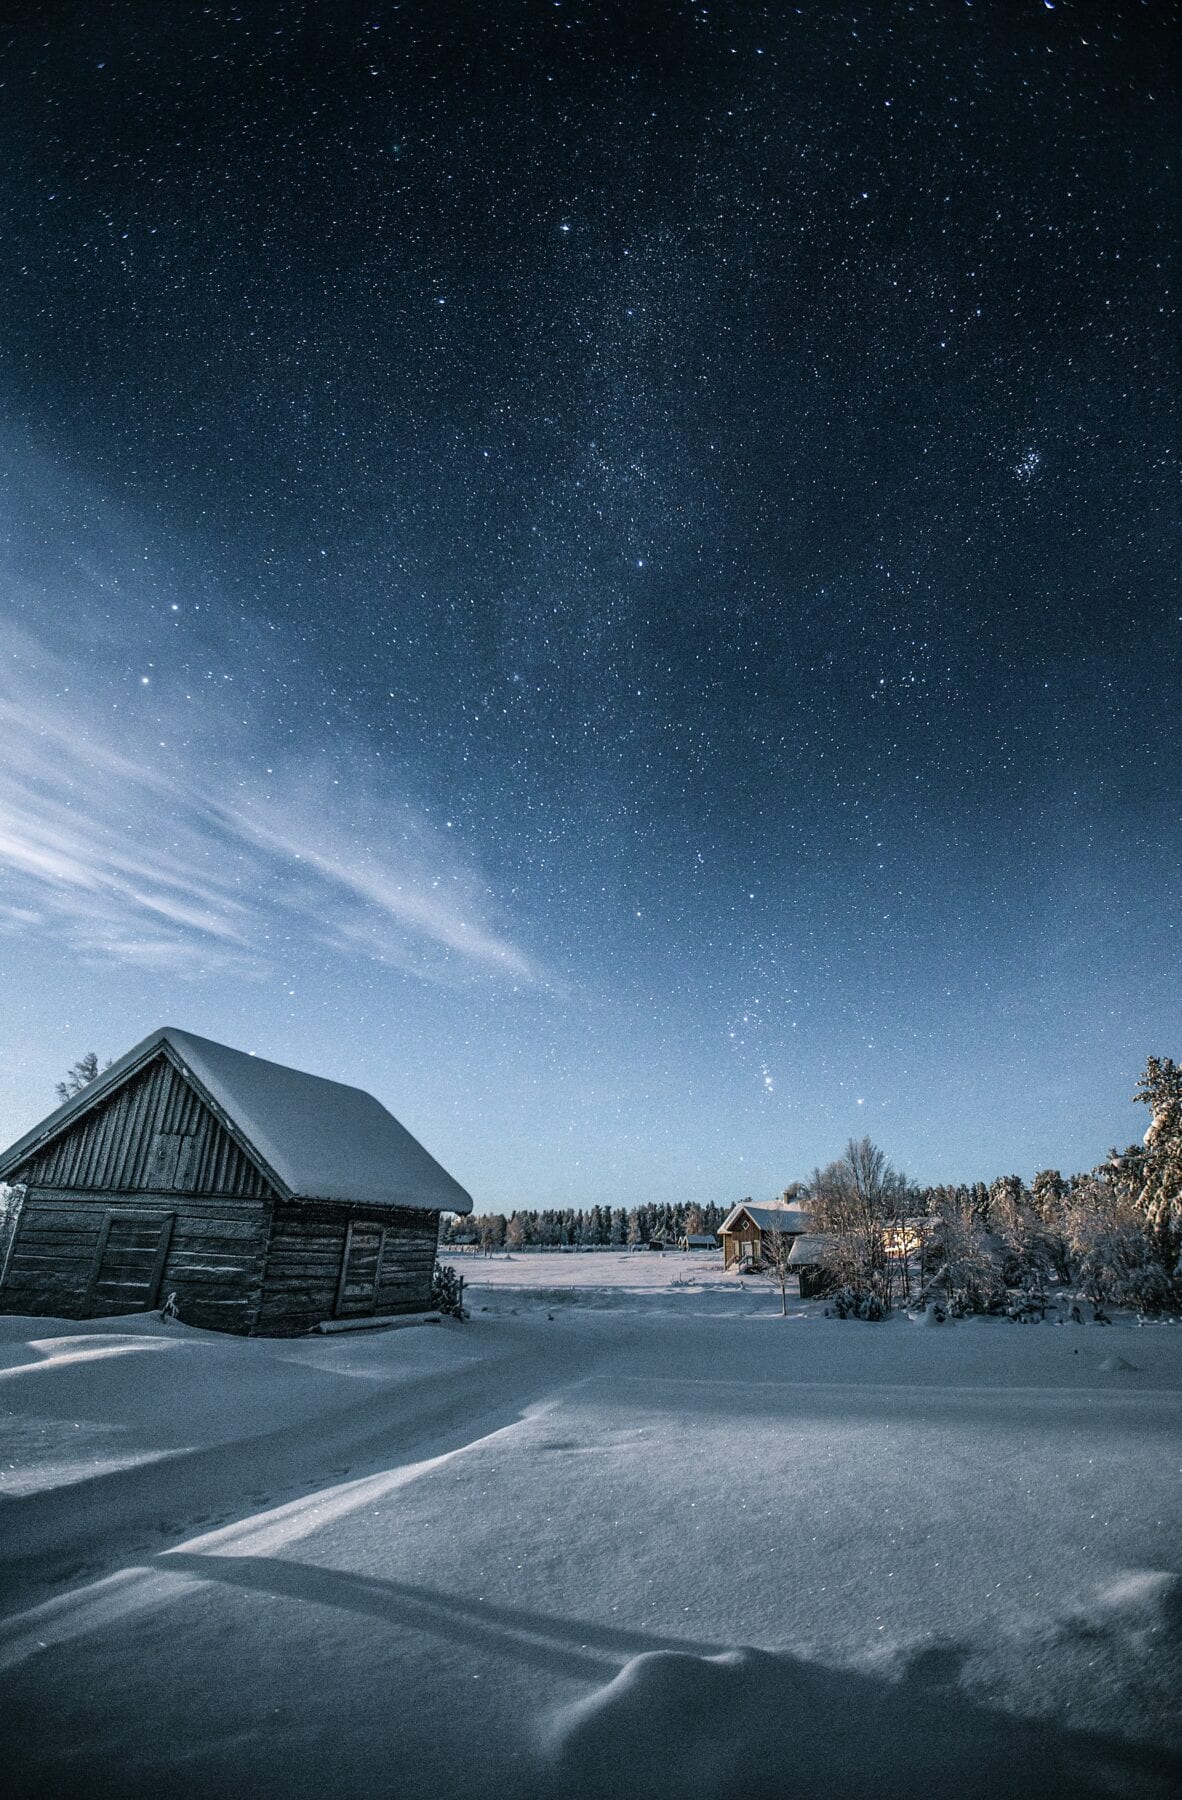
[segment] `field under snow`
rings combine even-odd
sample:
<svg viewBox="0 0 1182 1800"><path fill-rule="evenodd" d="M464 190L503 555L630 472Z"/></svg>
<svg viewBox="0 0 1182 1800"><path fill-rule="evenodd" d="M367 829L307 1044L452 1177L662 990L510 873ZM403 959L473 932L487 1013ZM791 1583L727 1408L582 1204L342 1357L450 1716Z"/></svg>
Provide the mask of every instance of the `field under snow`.
<svg viewBox="0 0 1182 1800"><path fill-rule="evenodd" d="M0 1319L0 1768L12 1796L182 1797L654 1796L1175 1795L1182 1790L1182 1532L1182 1328L835 1322L755 1281L725 1277L711 1255L524 1255L463 1259L470 1322L288 1342L233 1340L142 1317L100 1322Z"/></svg>

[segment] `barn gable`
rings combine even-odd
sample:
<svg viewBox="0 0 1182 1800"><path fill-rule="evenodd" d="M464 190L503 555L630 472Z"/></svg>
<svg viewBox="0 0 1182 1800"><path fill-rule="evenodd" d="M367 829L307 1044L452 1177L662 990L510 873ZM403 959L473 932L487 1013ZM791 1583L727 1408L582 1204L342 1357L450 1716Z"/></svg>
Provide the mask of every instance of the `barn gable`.
<svg viewBox="0 0 1182 1800"><path fill-rule="evenodd" d="M117 1192L215 1192L229 1197L266 1198L275 1190L256 1162L215 1115L163 1046L130 1074L82 1107L62 1114L56 1131L53 1117L45 1124L51 1129L22 1157L17 1146L4 1161L3 1178L36 1187Z"/></svg>

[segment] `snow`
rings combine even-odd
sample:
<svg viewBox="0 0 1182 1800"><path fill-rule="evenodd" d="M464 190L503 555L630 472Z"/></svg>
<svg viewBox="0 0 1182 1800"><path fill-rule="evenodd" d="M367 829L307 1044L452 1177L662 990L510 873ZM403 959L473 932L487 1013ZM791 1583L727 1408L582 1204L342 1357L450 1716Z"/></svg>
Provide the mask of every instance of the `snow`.
<svg viewBox="0 0 1182 1800"><path fill-rule="evenodd" d="M788 1261L794 1267L801 1265L814 1265L820 1263L831 1240L822 1234L807 1234L797 1237L790 1251Z"/></svg>
<svg viewBox="0 0 1182 1800"><path fill-rule="evenodd" d="M281 1065L172 1027L158 1028L4 1154L0 1166L12 1173L30 1152L113 1089L166 1045L199 1088L234 1125L288 1197L468 1213L473 1205L470 1196L375 1098L359 1089Z"/></svg>
<svg viewBox="0 0 1182 1800"><path fill-rule="evenodd" d="M640 1253L461 1258L472 1319L390 1333L243 1342L146 1317L92 1322L1 1319L0 1741L7 1779L21 1795L370 1796L734 1796L1175 1794L1182 1775L1182 1583L1177 1572L1182 1414L1182 1328L960 1321L949 1331L827 1320L817 1303L780 1305L772 1284L724 1275L712 1254Z"/></svg>

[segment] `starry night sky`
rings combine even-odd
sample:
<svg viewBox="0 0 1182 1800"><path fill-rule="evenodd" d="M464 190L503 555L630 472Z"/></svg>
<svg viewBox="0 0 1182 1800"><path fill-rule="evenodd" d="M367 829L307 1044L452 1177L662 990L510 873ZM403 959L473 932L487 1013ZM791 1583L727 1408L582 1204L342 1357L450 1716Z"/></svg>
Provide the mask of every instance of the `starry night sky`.
<svg viewBox="0 0 1182 1800"><path fill-rule="evenodd" d="M0 1135L7 1141L50 1108L54 1081L87 1048L111 1057L166 1021L374 1090L473 1192L480 1209L768 1195L865 1132L926 1181L1089 1166L1144 1126L1128 1097L1146 1053L1179 1054L1182 808L1176 137L1182 12L1175 4L694 5L667 0L145 7L92 3L38 7L0 38Z"/></svg>

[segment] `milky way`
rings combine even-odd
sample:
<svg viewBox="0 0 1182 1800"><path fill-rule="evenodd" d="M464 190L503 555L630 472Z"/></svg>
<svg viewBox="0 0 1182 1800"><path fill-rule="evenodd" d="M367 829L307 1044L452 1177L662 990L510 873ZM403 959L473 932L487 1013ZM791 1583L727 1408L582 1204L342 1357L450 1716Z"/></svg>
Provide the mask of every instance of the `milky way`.
<svg viewBox="0 0 1182 1800"><path fill-rule="evenodd" d="M354 7L57 5L0 40L0 704L7 749L0 777L1 1136L13 1137L46 1110L62 1068L89 1047L111 1056L166 1021L375 1089L488 1207L770 1194L865 1130L925 1180L1088 1165L1137 1127L1128 1094L1147 1051L1178 1054L1181 650L1175 259L1178 7L1119 4L878 5L868 8L523 3Z"/></svg>

